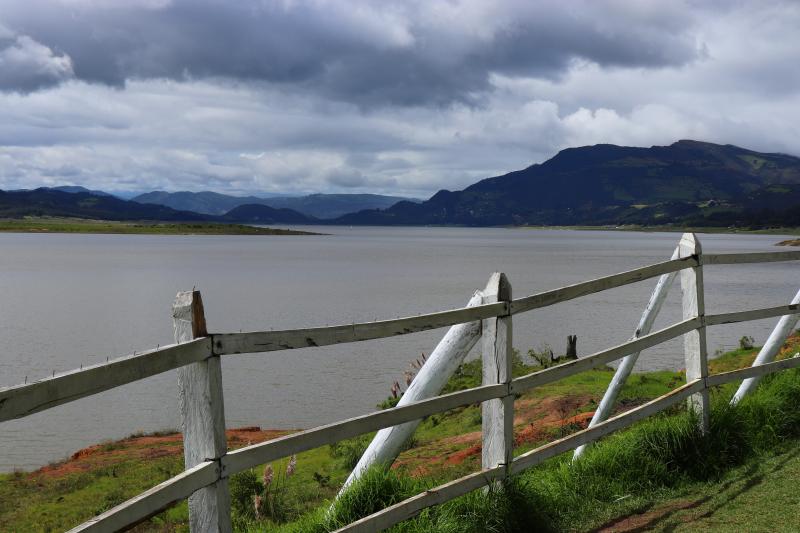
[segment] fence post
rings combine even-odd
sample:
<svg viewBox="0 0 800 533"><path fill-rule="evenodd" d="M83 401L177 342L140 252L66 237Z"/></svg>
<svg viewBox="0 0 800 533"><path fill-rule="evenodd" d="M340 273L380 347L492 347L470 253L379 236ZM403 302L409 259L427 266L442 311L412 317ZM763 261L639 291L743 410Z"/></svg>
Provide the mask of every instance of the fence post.
<svg viewBox="0 0 800 533"><path fill-rule="evenodd" d="M220 356L212 356L207 359L178 369L179 403L184 446L185 468L189 468L208 460L219 460L226 452L226 441ZM230 516L230 497L227 477L221 477L216 483L196 491L189 497L189 510L190 530L194 533L206 532L227 533L232 531ZM172 307L175 343L180 343L208 335L200 291L178 292Z"/></svg>
<svg viewBox="0 0 800 533"><path fill-rule="evenodd" d="M514 396L510 394L502 398L489 400L482 403L482 468L493 468L501 464L510 467L513 456L513 418ZM512 377L512 315L488 318L482 322L482 381L483 385L506 383L510 385ZM511 284L503 273L493 273L483 293L483 300L485 304L501 301L512 301Z"/></svg>
<svg viewBox="0 0 800 533"><path fill-rule="evenodd" d="M694 233L684 233L679 244L681 258L695 256L698 260L698 266L681 270L682 307L684 320L696 317L704 317L705 311L701 244ZM708 376L706 330L705 324L701 323L697 329L684 334L684 347L687 382L699 379L703 379ZM698 415L701 432L705 434L709 431L709 391L704 389L688 398L688 407Z"/></svg>

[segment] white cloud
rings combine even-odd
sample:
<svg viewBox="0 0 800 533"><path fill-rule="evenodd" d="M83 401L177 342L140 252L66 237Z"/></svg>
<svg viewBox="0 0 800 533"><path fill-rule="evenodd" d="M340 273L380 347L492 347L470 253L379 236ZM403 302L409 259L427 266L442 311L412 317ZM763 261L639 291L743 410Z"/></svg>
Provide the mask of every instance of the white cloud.
<svg viewBox="0 0 800 533"><path fill-rule="evenodd" d="M9 89L30 91L58 84L74 76L72 62L69 56L55 53L52 49L38 42L26 35L21 35L14 38L10 35L10 31L0 26L0 90ZM12 41L3 48L2 44L4 31L7 39L12 37Z"/></svg>

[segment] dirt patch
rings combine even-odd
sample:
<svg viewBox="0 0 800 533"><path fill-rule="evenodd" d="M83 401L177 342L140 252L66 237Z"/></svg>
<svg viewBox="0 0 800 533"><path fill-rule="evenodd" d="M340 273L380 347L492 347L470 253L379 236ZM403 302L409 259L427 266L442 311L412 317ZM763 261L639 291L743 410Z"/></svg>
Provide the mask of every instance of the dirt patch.
<svg viewBox="0 0 800 533"><path fill-rule="evenodd" d="M31 473L32 476L56 477L111 466L125 461L154 459L169 456L178 456L183 454L182 434L178 433L134 436L116 441L111 441L91 446L77 451L66 461L50 464ZM274 439L293 432L289 430L264 430L255 426L231 429L226 432L229 450Z"/></svg>
<svg viewBox="0 0 800 533"><path fill-rule="evenodd" d="M594 531L597 533L630 533L648 530L656 525L676 512L697 507L700 502L688 500L680 500L682 501L673 502L645 512L616 519L602 526Z"/></svg>
<svg viewBox="0 0 800 533"><path fill-rule="evenodd" d="M579 410L590 404L592 397L588 394L556 397L519 399L515 403L515 446L552 439L553 432L569 428L569 432L586 427L594 412L579 413ZM479 457L481 453L481 431L474 431L469 433L443 438L436 441L416 447L402 454L395 463L395 467L402 467L412 474L417 472L428 473L441 467L458 465Z"/></svg>
<svg viewBox="0 0 800 533"><path fill-rule="evenodd" d="M476 444L457 452L451 454L446 457L444 463L450 465L456 465L462 463L469 458L475 456L480 455L482 448L482 444Z"/></svg>

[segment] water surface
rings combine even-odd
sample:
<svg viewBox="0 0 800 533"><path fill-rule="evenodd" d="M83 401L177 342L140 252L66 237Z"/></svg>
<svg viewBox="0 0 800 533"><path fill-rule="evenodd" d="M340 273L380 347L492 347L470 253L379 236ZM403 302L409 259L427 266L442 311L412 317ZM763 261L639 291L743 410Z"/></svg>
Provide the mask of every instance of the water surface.
<svg viewBox="0 0 800 533"><path fill-rule="evenodd" d="M12 385L172 341L171 303L177 290L201 289L209 328L213 332L306 327L405 316L463 306L496 269L508 274L515 298L668 259L680 234L591 231L446 228L328 228L327 236L197 236L0 234L0 386ZM227 426L250 425L286 428L308 427L371 411L419 354L429 354L442 334L441 330L361 343L252 355L227 356L223 363ZM0 433L0 470L34 467L61 458L82 447L136 432L178 427L175 371L4 424ZM587 354L628 339L656 281L651 280L514 317L514 345L523 351L550 345L557 352L563 351L567 334L577 334L579 354ZM707 313L723 312L788 303L798 288L796 263L706 267ZM742 235L700 235L705 252L773 251L780 236ZM709 328L709 352L733 347L744 333L762 343L777 319ZM678 339L644 352L638 365L640 369L682 368L682 342ZM680 319L680 297L677 282L656 326L661 327Z"/></svg>

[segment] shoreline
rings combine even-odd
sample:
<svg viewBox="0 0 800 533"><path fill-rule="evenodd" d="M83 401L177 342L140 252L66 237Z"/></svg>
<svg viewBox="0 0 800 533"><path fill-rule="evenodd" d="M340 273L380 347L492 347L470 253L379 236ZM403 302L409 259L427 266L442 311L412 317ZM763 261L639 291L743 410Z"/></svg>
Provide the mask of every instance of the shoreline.
<svg viewBox="0 0 800 533"><path fill-rule="evenodd" d="M313 235L328 235L321 232L283 228L266 227L258 225L211 222L125 221L52 217L26 217L21 219L0 219L0 233L70 233L95 234L185 235L285 235L290 236ZM800 236L800 227L785 227L765 229L755 229L712 227L649 226L629 225L604 225L600 226L580 225L551 226L535 225L502 225L500 226L474 226L475 228L499 228L519 230L539 230L598 231L655 233L676 233L691 232L705 234L732 234ZM362 227L409 228L429 227L434 228L471 228L472 226L454 225L398 225L376 226L367 225ZM303 226L310 226L323 228L336 225L323 223ZM281 224L290 227L294 224ZM780 245L795 246L789 243Z"/></svg>
<svg viewBox="0 0 800 533"><path fill-rule="evenodd" d="M170 222L148 221L116 221L84 219L42 217L42 218L8 219L0 219L0 233L77 234L158 235L269 235L292 236L323 235L315 232L254 226L239 224L231 224L208 222Z"/></svg>

